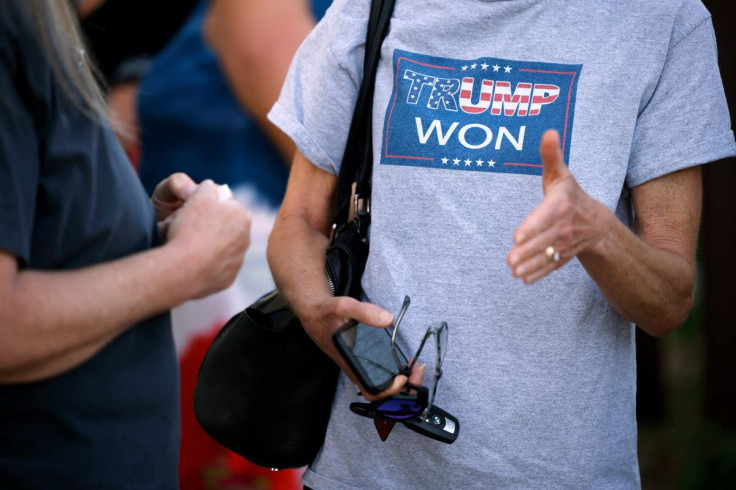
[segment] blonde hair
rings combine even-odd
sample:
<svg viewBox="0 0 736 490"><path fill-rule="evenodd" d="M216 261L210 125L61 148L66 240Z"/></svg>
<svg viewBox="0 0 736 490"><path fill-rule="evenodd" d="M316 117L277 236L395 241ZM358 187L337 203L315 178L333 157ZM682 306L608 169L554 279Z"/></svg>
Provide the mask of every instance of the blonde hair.
<svg viewBox="0 0 736 490"><path fill-rule="evenodd" d="M70 6L68 0L20 0L29 10L54 77L64 93L86 115L100 122L109 121L106 105L100 85L102 79L87 54L80 31L77 17Z"/></svg>

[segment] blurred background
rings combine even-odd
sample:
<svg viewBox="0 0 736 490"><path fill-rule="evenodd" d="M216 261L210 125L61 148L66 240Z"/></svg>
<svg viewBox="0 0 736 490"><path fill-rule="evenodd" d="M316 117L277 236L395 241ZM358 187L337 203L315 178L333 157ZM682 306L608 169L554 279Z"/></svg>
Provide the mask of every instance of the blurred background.
<svg viewBox="0 0 736 490"><path fill-rule="evenodd" d="M273 287L265 258L266 240L285 188L292 145L286 137L264 119L276 97L290 60L297 46L324 12L331 0L75 0L85 33L108 88L108 104L121 122L118 135L149 192L158 180L175 171L185 171L198 181L208 177L231 186L238 200L253 210L253 242L241 275L231 289L204 300L184 304L173 312L174 328L181 369L183 426L180 472L181 489L301 489L298 471L274 473L253 465L217 445L197 426L191 406L196 372L211 338L230 316ZM736 276L736 160L708 164L704 169L704 210L698 256L699 264L695 306L686 324L664 340L637 331L639 450L643 489L736 489L736 288L733 283ZM736 115L736 32L733 0L702 0L713 16L720 57L719 61L732 118Z"/></svg>
<svg viewBox="0 0 736 490"><path fill-rule="evenodd" d="M736 489L736 304L734 279L736 275L736 200L736 160L729 159L704 166L704 206L698 254L699 265L695 306L686 324L665 339L654 339L637 331L639 449L643 489ZM712 15L719 51L719 63L731 114L732 128L736 119L736 12L733 0L702 0Z"/></svg>

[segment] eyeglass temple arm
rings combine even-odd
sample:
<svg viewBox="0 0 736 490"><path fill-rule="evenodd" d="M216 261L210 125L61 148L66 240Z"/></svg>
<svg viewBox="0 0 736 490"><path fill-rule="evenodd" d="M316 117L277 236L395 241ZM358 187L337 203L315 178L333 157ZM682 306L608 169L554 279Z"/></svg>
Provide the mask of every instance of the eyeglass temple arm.
<svg viewBox="0 0 736 490"><path fill-rule="evenodd" d="M438 384L442 374L442 362L441 349L445 348L447 347L441 345L441 337L440 332L449 328L446 322L444 320L440 327L436 332L437 336L437 349L434 375L435 381L432 387L432 391L429 396L427 406L423 412L422 417L427 418L430 411L433 406ZM417 352L417 358L424 345L424 343L428 338L430 334L429 331L423 340L418 353Z"/></svg>
<svg viewBox="0 0 736 490"><path fill-rule="evenodd" d="M402 364L398 356L395 343L395 338L400 324L410 304L410 297L405 295L404 301L400 310L395 324L393 330L391 337L391 343L392 353L397 366L397 370L400 372L405 368Z"/></svg>
<svg viewBox="0 0 736 490"><path fill-rule="evenodd" d="M420 356L426 343L430 336L434 334L431 328L426 331L426 332L415 355L409 362L408 368L412 369L414 365Z"/></svg>

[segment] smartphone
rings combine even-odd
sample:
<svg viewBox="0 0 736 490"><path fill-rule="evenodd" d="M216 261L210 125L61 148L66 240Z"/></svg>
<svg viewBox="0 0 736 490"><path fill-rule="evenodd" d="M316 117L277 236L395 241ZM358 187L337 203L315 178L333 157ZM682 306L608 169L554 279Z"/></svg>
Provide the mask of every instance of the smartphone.
<svg viewBox="0 0 736 490"><path fill-rule="evenodd" d="M337 329L333 335L333 341L338 351L356 376L363 387L370 394L377 394L388 388L392 383L395 376L399 374L399 367L392 351L390 329L372 327L358 322L351 322ZM396 351L401 368L408 364L407 358L396 345Z"/></svg>

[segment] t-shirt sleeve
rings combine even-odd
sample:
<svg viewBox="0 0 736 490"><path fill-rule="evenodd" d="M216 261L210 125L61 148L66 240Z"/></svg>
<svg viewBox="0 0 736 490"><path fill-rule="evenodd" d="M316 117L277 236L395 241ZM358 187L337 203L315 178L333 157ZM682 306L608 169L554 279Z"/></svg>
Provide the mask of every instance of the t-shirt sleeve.
<svg viewBox="0 0 736 490"><path fill-rule="evenodd" d="M292 139L301 153L316 166L334 175L338 174L362 74L369 3L365 0L336 0L328 10L324 17L302 44L293 60L279 98L268 115L269 119Z"/></svg>
<svg viewBox="0 0 736 490"><path fill-rule="evenodd" d="M16 57L16 53L13 48L13 43L0 28L0 248L18 257L23 264L30 261L31 245L40 163L39 153L40 149L38 137L32 114L23 98L23 93L27 95L28 87L18 78L23 76L24 63Z"/></svg>
<svg viewBox="0 0 736 490"><path fill-rule="evenodd" d="M730 124L729 114L718 67L716 42L710 16L700 2L686 1L678 14L673 30L669 48L658 83L651 97L640 112L634 134L632 150L626 177L627 185L633 187L671 172L736 155L736 146Z"/></svg>

